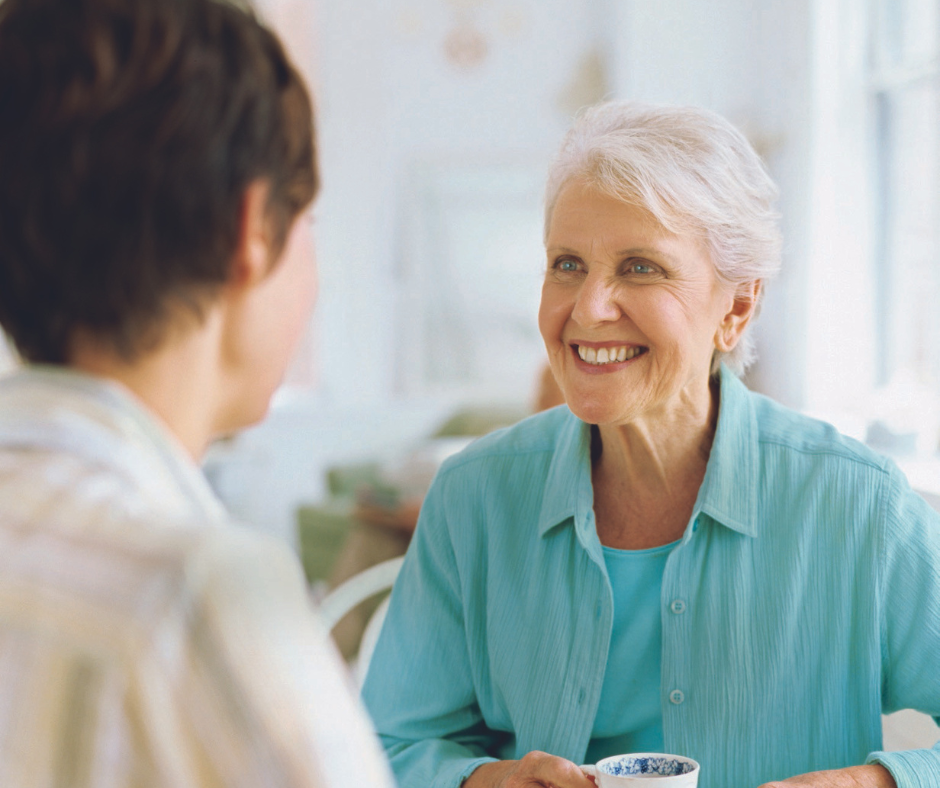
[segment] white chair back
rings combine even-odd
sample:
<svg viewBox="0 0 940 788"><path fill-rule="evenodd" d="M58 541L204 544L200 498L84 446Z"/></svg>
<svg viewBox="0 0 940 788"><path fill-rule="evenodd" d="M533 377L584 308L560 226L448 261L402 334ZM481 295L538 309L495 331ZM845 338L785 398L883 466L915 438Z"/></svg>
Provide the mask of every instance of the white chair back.
<svg viewBox="0 0 940 788"><path fill-rule="evenodd" d="M329 631L348 613L363 601L380 592L391 589L404 561L404 556L387 560L371 567L343 582L324 597L319 605L320 615ZM388 607L389 598L385 598L370 618L361 639L358 654L352 667L353 675L358 685L362 687Z"/></svg>

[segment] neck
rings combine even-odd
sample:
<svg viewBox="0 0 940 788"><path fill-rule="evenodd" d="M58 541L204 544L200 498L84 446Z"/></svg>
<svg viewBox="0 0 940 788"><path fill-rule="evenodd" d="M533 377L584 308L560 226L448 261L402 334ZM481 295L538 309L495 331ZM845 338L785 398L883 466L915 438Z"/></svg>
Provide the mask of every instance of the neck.
<svg viewBox="0 0 940 788"><path fill-rule="evenodd" d="M719 395L717 382L705 383L704 392L686 392L681 395L682 402L667 412L648 415L624 425L601 425L593 431L594 453L593 474L596 508L603 508L610 537L618 541L664 543L680 537L702 483L716 427ZM638 534L635 529L650 530L650 534Z"/></svg>
<svg viewBox="0 0 940 788"><path fill-rule="evenodd" d="M156 349L129 362L99 343L83 339L74 343L70 366L80 371L120 383L134 394L173 433L196 462L200 460L209 444L218 434L218 415L221 409L215 393L222 391L213 318L209 316L200 330L174 335Z"/></svg>

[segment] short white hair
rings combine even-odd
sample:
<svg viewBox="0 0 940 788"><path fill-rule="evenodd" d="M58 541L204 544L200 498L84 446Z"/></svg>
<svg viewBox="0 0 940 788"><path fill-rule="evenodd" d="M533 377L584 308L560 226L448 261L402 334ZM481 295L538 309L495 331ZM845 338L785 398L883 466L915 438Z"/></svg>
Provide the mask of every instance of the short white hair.
<svg viewBox="0 0 940 788"><path fill-rule="evenodd" d="M618 100L584 110L566 136L549 170L545 199L545 233L546 241L555 204L562 189L572 180L580 180L603 193L648 210L665 229L675 234L697 236L704 241L719 277L736 288L757 280L766 281L779 271L781 248L779 216L774 207L778 191L760 158L743 135L719 114L696 107L656 106ZM715 352L712 369L716 371L722 360L739 375L756 358L753 341L747 330L731 353ZM755 317L764 293L760 288Z"/></svg>

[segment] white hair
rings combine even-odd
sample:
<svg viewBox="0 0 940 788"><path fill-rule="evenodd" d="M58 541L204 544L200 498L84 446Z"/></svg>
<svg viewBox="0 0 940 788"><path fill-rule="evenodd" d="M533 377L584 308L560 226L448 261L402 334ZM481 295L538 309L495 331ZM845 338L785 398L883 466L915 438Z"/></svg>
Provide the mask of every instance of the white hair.
<svg viewBox="0 0 940 788"><path fill-rule="evenodd" d="M719 278L736 287L772 277L779 270L781 241L778 215L773 206L778 191L756 152L741 133L717 113L694 107L652 106L630 101L605 103L585 110L567 134L549 170L545 199L545 239L560 191L572 180L581 180L605 194L648 210L665 229L675 234L696 236L704 240ZM715 372L722 360L739 375L756 357L752 338L747 331L729 354L715 350L711 369ZM758 290L757 316L764 288Z"/></svg>

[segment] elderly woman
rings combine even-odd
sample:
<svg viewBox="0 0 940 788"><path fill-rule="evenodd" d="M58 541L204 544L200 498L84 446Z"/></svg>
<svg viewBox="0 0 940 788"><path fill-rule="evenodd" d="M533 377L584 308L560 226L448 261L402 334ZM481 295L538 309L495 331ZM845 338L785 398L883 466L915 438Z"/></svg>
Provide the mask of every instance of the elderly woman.
<svg viewBox="0 0 940 788"><path fill-rule="evenodd" d="M894 464L833 430L748 391L737 377L753 356L748 331L760 304L763 282L777 268L779 247L773 185L748 142L723 119L702 110L620 104L603 105L584 115L567 136L548 178L545 232L547 262L538 324L567 404L479 441L444 464L427 496L363 693L402 788L589 787L577 764L631 751L664 751L693 757L702 764L700 788L753 788L776 781L805 786L940 786L940 750L881 753L881 712L909 706L940 715L940 518L910 488Z"/></svg>
<svg viewBox="0 0 940 788"><path fill-rule="evenodd" d="M307 321L317 287L307 211L318 188L310 98L302 80L276 37L240 6L221 0L2 0L0 21L0 323L28 364L0 384L0 786L120 786L334 788L350 785L390 788L393 780L364 712L350 692L336 651L313 619L300 566L288 546L230 522L196 465L211 440L261 419Z"/></svg>

